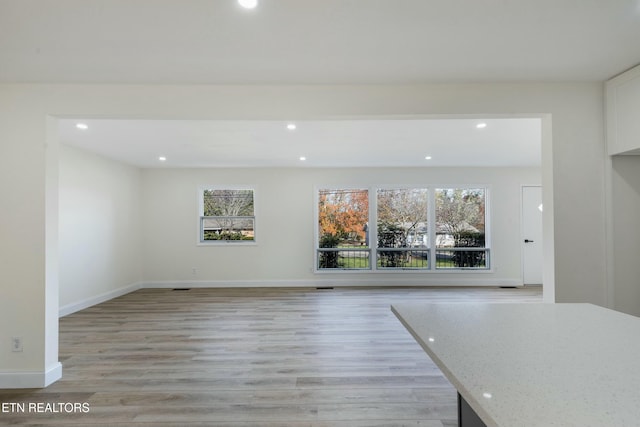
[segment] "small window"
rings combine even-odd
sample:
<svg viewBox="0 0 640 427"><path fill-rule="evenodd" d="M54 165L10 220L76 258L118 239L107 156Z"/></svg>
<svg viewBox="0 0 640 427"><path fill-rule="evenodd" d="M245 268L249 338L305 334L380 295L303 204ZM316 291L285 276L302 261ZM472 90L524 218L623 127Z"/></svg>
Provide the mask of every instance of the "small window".
<svg viewBox="0 0 640 427"><path fill-rule="evenodd" d="M237 242L255 242L255 226L254 193L253 189L224 189L206 188L199 191L200 201L200 243L207 243L222 242L226 243Z"/></svg>

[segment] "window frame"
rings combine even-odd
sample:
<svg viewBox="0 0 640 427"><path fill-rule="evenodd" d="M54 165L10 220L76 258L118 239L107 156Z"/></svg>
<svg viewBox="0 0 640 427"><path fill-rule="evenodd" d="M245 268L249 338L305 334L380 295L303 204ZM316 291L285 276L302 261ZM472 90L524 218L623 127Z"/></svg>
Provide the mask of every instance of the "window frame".
<svg viewBox="0 0 640 427"><path fill-rule="evenodd" d="M375 240L372 248L375 264L375 271L380 272L427 272L432 270L431 266L432 262L430 225L431 221L430 215L431 211L431 194L432 190L429 186L421 185L386 185L384 186L377 186L372 190L376 193L374 196L375 200L374 204L375 208L375 225L374 230ZM378 191L391 191L393 190L423 190L427 192L426 207L426 219L427 227L428 245L424 247L418 247L414 249L408 248L379 248L378 243ZM394 267L378 267L378 255L380 251L385 252L409 252L413 250L416 252L427 252L427 267L410 267L406 266Z"/></svg>
<svg viewBox="0 0 640 427"><path fill-rule="evenodd" d="M395 185L314 185L314 237L313 244L314 262L313 273L318 274L329 274L333 273L348 274L360 273L389 274L397 273L406 274L447 274L494 273L494 261L492 255L491 226L491 184L403 184ZM319 203L319 191L332 189L360 190L367 190L369 199L369 245L367 250L369 254L369 268L365 269L334 268L328 269L319 268ZM428 268L381 268L377 267L378 238L377 227L378 205L377 195L379 190L394 190L408 189L422 189L427 190L427 220L428 248L423 249L429 251ZM486 260L486 267L478 268L457 267L453 268L437 268L436 255L437 246L436 241L436 189L484 189L485 242Z"/></svg>
<svg viewBox="0 0 640 427"><path fill-rule="evenodd" d="M486 184L475 185L467 184L448 185L433 185L429 187L432 191L433 209L432 208L434 233L437 228L437 205L436 190L443 189L480 189L484 190L484 205L485 210L484 214L485 220L485 243L484 248L473 249L478 250L483 249L486 253L485 267L466 267L444 268L437 268L437 249L446 250L437 247L437 236L434 234L434 240L431 248L433 260L433 272L440 273L447 273L451 272L456 273L464 272L477 273L487 272L494 273L493 264L491 242L491 223L490 204L491 186Z"/></svg>
<svg viewBox="0 0 640 427"><path fill-rule="evenodd" d="M371 242L373 238L371 232L369 232L369 246L366 248L357 248L352 250L359 252L367 252L369 264L368 268L341 268L323 269L319 268L319 256L320 250L325 248L320 248L319 241L320 237L319 222L319 203L321 190L366 190L368 198L368 223L371 224L372 216L371 193L372 189L368 186L348 185L350 186L332 185L326 185L322 186L314 186L314 238L313 242L314 248L314 262L313 273L328 274L337 272L349 274L360 273L367 273L373 271L375 259L372 258L372 251ZM370 224L368 229L371 230Z"/></svg>
<svg viewBox="0 0 640 427"><path fill-rule="evenodd" d="M197 191L198 210L197 231L197 235L196 246L224 246L228 245L235 246L257 245L257 203L255 186L247 185L199 185ZM226 218L223 216L204 216L204 190L231 190L235 191L240 190L251 191L253 199L253 216L242 216L253 219L253 231L254 235L252 240L204 240L204 220L207 218Z"/></svg>

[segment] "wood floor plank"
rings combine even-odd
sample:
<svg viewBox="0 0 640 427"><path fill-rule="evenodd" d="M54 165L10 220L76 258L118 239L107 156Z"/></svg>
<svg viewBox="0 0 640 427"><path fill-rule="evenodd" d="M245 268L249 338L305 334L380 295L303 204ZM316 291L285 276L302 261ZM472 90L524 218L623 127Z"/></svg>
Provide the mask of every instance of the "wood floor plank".
<svg viewBox="0 0 640 427"><path fill-rule="evenodd" d="M541 288L344 288L321 290L307 288L197 289L174 291L167 289L145 289L115 299L60 319L60 359L63 364L63 378L44 390L0 390L0 403L89 403L89 413L38 413L0 412L0 425L41 426L133 426L326 427L399 426L450 427L456 425L456 393L451 385L389 310L391 304L409 301L442 302L541 302Z"/></svg>

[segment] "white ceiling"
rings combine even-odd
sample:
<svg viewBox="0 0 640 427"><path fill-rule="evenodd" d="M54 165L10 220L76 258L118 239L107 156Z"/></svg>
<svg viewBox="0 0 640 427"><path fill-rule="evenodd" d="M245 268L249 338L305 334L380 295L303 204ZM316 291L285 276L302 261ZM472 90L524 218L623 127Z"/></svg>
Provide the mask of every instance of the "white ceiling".
<svg viewBox="0 0 640 427"><path fill-rule="evenodd" d="M326 84L551 81L603 81L640 62L640 0L261 0L257 10L240 9L234 0L0 0L0 82L78 82L117 83Z"/></svg>
<svg viewBox="0 0 640 427"><path fill-rule="evenodd" d="M288 130L286 121L235 121L73 120L59 120L59 133L61 142L144 168L163 167L305 167L478 166L540 166L541 119L470 119L298 121L295 130ZM88 129L82 130L75 127L79 121L88 125ZM478 123L486 123L486 128L477 128ZM159 161L160 156L168 158L163 162Z"/></svg>
<svg viewBox="0 0 640 427"><path fill-rule="evenodd" d="M0 0L0 83L275 84L392 84L482 82L601 82L640 62L640 0L261 0L257 10L243 10L232 0ZM166 166L250 166L299 165L298 157L305 154L308 166L424 165L424 155L433 155L431 165L452 165L454 153L457 165L492 164L539 165L539 123L535 121L493 121L481 134L467 121L412 121L304 122L294 134L283 134L280 122L91 121L89 130L79 135L69 122L61 121L61 140L145 167L155 167L157 155L167 155Z"/></svg>

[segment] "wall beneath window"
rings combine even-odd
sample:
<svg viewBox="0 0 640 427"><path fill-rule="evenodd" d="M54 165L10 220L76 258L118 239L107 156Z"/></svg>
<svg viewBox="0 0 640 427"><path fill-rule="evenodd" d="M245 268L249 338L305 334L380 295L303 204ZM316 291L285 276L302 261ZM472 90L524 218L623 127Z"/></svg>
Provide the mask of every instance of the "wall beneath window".
<svg viewBox="0 0 640 427"><path fill-rule="evenodd" d="M144 281L157 286L221 286L396 285L443 285L522 285L520 219L521 185L541 184L540 168L387 168L327 169L291 168L285 169L151 169L143 170L143 225ZM369 187L382 185L421 186L429 184L447 186L476 185L490 188L491 251L493 272L426 273L406 272L357 273L353 272L314 274L314 189L319 186L327 188L349 186ZM198 205L197 190L200 185L244 186L255 189L256 219L256 245L227 244L212 246L198 246Z"/></svg>
<svg viewBox="0 0 640 427"><path fill-rule="evenodd" d="M62 145L60 150L59 179L59 293L60 313L67 314L127 292L139 285L141 265L140 190L141 176L140 170L82 150Z"/></svg>

